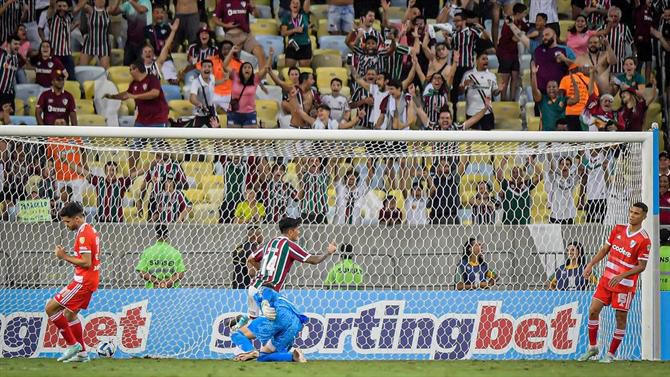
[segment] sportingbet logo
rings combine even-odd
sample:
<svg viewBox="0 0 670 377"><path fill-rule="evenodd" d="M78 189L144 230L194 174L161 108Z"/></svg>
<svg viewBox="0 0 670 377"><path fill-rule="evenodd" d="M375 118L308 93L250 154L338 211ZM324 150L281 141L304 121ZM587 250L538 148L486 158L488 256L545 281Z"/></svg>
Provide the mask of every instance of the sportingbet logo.
<svg viewBox="0 0 670 377"><path fill-rule="evenodd" d="M503 312L503 304L499 301L479 301L476 314L446 314L440 317L430 314L405 313L405 301L381 301L358 308L356 314L308 314L309 320L296 342L297 346L310 353L337 354L350 350L360 354L427 354L433 359L465 359L478 354L502 354L512 351L525 355L543 354L549 352L557 354L570 354L576 351L581 319L577 302L555 307L551 313L532 313L515 318ZM239 313L225 313L213 322L210 350L220 353L231 353L234 349L226 321Z"/></svg>
<svg viewBox="0 0 670 377"><path fill-rule="evenodd" d="M88 347L95 347L102 340L113 340L123 352L130 354L141 352L145 350L149 333L151 314L147 310L148 302L147 300L124 306L119 313L103 312L95 312L82 319L84 341ZM49 322L47 316L42 312L17 312L4 316L0 315L0 327L3 341L0 345L3 357L36 357L43 353L60 352L67 348L64 339L60 336L57 328Z"/></svg>

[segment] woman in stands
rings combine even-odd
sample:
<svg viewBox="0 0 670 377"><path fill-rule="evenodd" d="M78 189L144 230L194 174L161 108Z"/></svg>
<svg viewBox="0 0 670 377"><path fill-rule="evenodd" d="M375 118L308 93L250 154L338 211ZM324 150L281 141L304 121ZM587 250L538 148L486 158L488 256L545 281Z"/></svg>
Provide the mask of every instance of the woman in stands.
<svg viewBox="0 0 670 377"><path fill-rule="evenodd" d="M572 49L577 56L585 54L588 52L588 41L592 35L596 34L596 32L588 29L587 21L585 15L579 15L575 20L575 24L568 30L567 41L567 46Z"/></svg>
<svg viewBox="0 0 670 377"><path fill-rule="evenodd" d="M305 0L301 10L301 0L291 0L290 5L290 14L284 16L281 20L281 24L280 31L282 36L286 38L286 46L285 50L286 66L292 67L297 63L301 66L307 67L311 65L312 51L311 40L309 34L309 24L310 0Z"/></svg>
<svg viewBox="0 0 670 377"><path fill-rule="evenodd" d="M92 57L97 57L101 66L107 69L110 67L110 60L111 48L109 40L109 29L111 21L111 17L109 13L110 8L105 8L106 0L95 0L94 6L89 5L86 0L80 0L74 10L75 13L82 9L87 14L88 32L84 37L84 44L80 59L80 65L88 65Z"/></svg>
<svg viewBox="0 0 670 377"><path fill-rule="evenodd" d="M254 73L253 67L248 61L241 65L239 72L232 71L228 73L230 78L233 81L230 104L230 108L228 114L228 127L258 128L255 99L257 88L261 80L263 80L267 72L267 66L264 66L259 72ZM233 55L240 52L239 46L234 46L224 61L224 67L228 67Z"/></svg>
<svg viewBox="0 0 670 377"><path fill-rule="evenodd" d="M483 258L484 244L479 237L470 237L464 246L463 256L458 267L456 290L466 290L487 289L494 285L497 278L496 274L490 270L488 265Z"/></svg>
<svg viewBox="0 0 670 377"><path fill-rule="evenodd" d="M597 283L595 276L591 275L591 279L583 278L583 272L586 262L583 252L583 247L581 243L574 241L569 243L566 249L566 262L558 268L550 278L548 283L549 289L556 290L587 290L590 284Z"/></svg>

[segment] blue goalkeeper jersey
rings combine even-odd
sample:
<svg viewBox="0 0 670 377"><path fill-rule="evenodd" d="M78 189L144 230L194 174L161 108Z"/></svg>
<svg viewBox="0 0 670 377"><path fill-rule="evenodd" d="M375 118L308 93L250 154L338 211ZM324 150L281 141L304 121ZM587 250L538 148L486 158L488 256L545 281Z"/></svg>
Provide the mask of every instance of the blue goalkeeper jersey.
<svg viewBox="0 0 670 377"><path fill-rule="evenodd" d="M299 318L300 322L304 324L308 319L302 312L298 311L296 307L289 301L273 289L265 287L260 287L256 294L253 296L258 306L262 311L262 301L266 300L277 311L277 318L294 315Z"/></svg>

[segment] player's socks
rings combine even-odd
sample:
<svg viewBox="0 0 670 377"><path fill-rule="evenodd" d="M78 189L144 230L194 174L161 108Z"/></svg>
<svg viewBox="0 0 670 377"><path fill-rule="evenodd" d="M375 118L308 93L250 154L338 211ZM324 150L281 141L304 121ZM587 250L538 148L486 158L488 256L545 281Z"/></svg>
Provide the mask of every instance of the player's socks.
<svg viewBox="0 0 670 377"><path fill-rule="evenodd" d="M240 330L237 331L231 335L231 339L235 345L239 347L245 352L249 352L254 350L254 347L250 339L247 338Z"/></svg>
<svg viewBox="0 0 670 377"><path fill-rule="evenodd" d="M82 326L80 321L78 318L73 321L69 322L69 326L72 333L77 342L81 345L82 349L83 353L84 351L85 353L86 349L83 339L83 335Z"/></svg>
<svg viewBox="0 0 670 377"><path fill-rule="evenodd" d="M595 348L597 345L597 337L599 326L599 320L588 320L588 328L589 340L589 344L591 348Z"/></svg>
<svg viewBox="0 0 670 377"><path fill-rule="evenodd" d="M625 335L625 329L615 329L614 333L613 338L610 345L609 352L610 354L615 355L617 350L623 339Z"/></svg>
<svg viewBox="0 0 670 377"><path fill-rule="evenodd" d="M280 353L279 352L269 353L263 353L262 351L256 361L263 362L293 362L293 354L288 352L284 352Z"/></svg>
<svg viewBox="0 0 670 377"><path fill-rule="evenodd" d="M73 334L68 321L63 314L63 311L59 311L59 312L53 315L49 318L60 331L68 346L74 345L77 341Z"/></svg>

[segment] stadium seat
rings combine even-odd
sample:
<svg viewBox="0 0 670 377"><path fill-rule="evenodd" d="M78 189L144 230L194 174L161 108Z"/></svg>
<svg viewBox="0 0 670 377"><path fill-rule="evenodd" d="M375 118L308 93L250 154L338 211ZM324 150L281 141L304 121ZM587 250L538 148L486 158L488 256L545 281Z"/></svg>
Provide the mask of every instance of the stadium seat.
<svg viewBox="0 0 670 377"><path fill-rule="evenodd" d="M310 6L311 19L313 23L313 20L319 20L326 19L327 21L328 15L328 5L318 4L314 4Z"/></svg>
<svg viewBox="0 0 670 377"><path fill-rule="evenodd" d="M279 112L279 103L275 101L271 100L256 100L256 109L257 117L259 122L262 126L262 128L277 128L277 116Z"/></svg>
<svg viewBox="0 0 670 377"><path fill-rule="evenodd" d="M192 222L200 224L214 224L218 223L219 215L219 206L213 204L206 203L202 204L195 204L189 216Z"/></svg>
<svg viewBox="0 0 670 377"><path fill-rule="evenodd" d="M93 190L86 190L83 192L82 199L82 204L86 207L97 207L97 195L95 191Z"/></svg>
<svg viewBox="0 0 670 377"><path fill-rule="evenodd" d="M74 81L66 80L65 83L64 90L68 92L73 96L75 100L77 100L81 99L81 87L78 81Z"/></svg>
<svg viewBox="0 0 670 377"><path fill-rule="evenodd" d="M272 19L272 9L270 5L263 5L255 4L256 11L258 11L260 20L261 19Z"/></svg>
<svg viewBox="0 0 670 377"><path fill-rule="evenodd" d="M117 86L121 83L129 83L133 80L131 74L130 76L129 68L125 66L113 66L108 69L108 77L110 81L114 82Z"/></svg>
<svg viewBox="0 0 670 377"><path fill-rule="evenodd" d="M559 19L568 19L572 18L572 8L570 0L557 0L557 8ZM560 40L566 40L568 34L563 34L563 30L561 27L561 33ZM569 21L573 24L574 24L574 21Z"/></svg>
<svg viewBox="0 0 670 377"><path fill-rule="evenodd" d="M15 98L14 105L14 115L21 116L25 115L26 108L26 104L24 100L19 98Z"/></svg>
<svg viewBox="0 0 670 377"><path fill-rule="evenodd" d="M465 115L466 109L466 105L465 101L459 101L456 106L457 110L457 122L460 123L464 122L466 119L466 113Z"/></svg>
<svg viewBox="0 0 670 377"><path fill-rule="evenodd" d="M564 41L567 37L569 32L568 30L576 23L572 20L559 20L560 35L560 39ZM569 6L569 1L568 4Z"/></svg>
<svg viewBox="0 0 670 377"><path fill-rule="evenodd" d="M278 103L282 101L282 91L281 87L273 85L264 85L264 87L268 93L266 93L258 86L256 92L256 99L272 100L278 102Z"/></svg>
<svg viewBox="0 0 670 377"><path fill-rule="evenodd" d="M246 62L250 63L255 70L259 70L258 59L254 55L245 51L240 51L239 55L242 62Z"/></svg>
<svg viewBox="0 0 670 377"><path fill-rule="evenodd" d="M75 66L75 73L76 79L79 83L83 85L84 81L95 80L105 75L105 70L103 67L95 66Z"/></svg>
<svg viewBox="0 0 670 377"><path fill-rule="evenodd" d="M530 131L540 131L540 117L531 116L527 116L527 130Z"/></svg>
<svg viewBox="0 0 670 377"><path fill-rule="evenodd" d="M38 99L34 96L32 96L28 98L26 102L27 112L26 114L30 116L34 116L35 114L36 104Z"/></svg>
<svg viewBox="0 0 670 377"><path fill-rule="evenodd" d="M338 55L324 54L320 54L322 55L317 55L312 57L312 66L315 70L321 67L342 67L342 58Z"/></svg>
<svg viewBox="0 0 670 377"><path fill-rule="evenodd" d="M283 54L284 52L284 38L280 36L276 35L260 35L256 37L257 42L262 46L265 54L269 56L270 47L274 48L275 52L274 58L276 59L278 55Z"/></svg>
<svg viewBox="0 0 670 377"><path fill-rule="evenodd" d="M188 66L188 57L186 53L173 53L171 54L173 61L174 65L177 71L177 72L181 72L182 70Z"/></svg>
<svg viewBox="0 0 670 377"><path fill-rule="evenodd" d="M279 31L279 25L277 21L273 19L256 19L256 21L250 24L250 30L253 35L267 35L274 36L278 35Z"/></svg>
<svg viewBox="0 0 670 377"><path fill-rule="evenodd" d="M495 130L521 130L520 108L518 102L514 101L496 101L492 103L493 112L495 116Z"/></svg>
<svg viewBox="0 0 670 377"><path fill-rule="evenodd" d="M343 86L348 86L348 73L346 68L338 67L323 67L316 69L316 81L317 87L330 87L330 83L333 78L338 78L343 81Z"/></svg>
<svg viewBox="0 0 670 377"><path fill-rule="evenodd" d="M111 50L110 63L111 66L123 66L124 56L124 50L122 49L116 48Z"/></svg>
<svg viewBox="0 0 670 377"><path fill-rule="evenodd" d="M319 56L322 55L332 55L337 56L341 58L341 53L339 50L335 49L328 49L320 48L322 49L317 49L313 51L313 57Z"/></svg>
<svg viewBox="0 0 670 377"><path fill-rule="evenodd" d="M87 99L81 99L77 101L76 102L76 110L78 115L94 114L96 113L95 108L93 102L93 100Z"/></svg>
<svg viewBox="0 0 670 377"><path fill-rule="evenodd" d="M403 19L405 15L406 11L406 7L396 6L393 6L389 7L386 13L386 17L389 19Z"/></svg>
<svg viewBox="0 0 670 377"><path fill-rule="evenodd" d="M328 30L329 26L328 19L326 18L324 19L318 19L317 34L316 33L317 38L330 35Z"/></svg>
<svg viewBox="0 0 670 377"><path fill-rule="evenodd" d="M662 125L662 108L659 102L655 102L650 104L647 111L644 124L645 126L644 130L646 130L650 127L653 122L657 122L660 128Z"/></svg>
<svg viewBox="0 0 670 377"><path fill-rule="evenodd" d="M188 116L192 115L193 105L189 101L185 100L172 100L168 101L168 105L171 111L172 111L179 116Z"/></svg>
<svg viewBox="0 0 670 377"><path fill-rule="evenodd" d="M493 69L497 70L499 66L499 64L497 56L494 54L489 54L488 57L488 66L489 70L493 70Z"/></svg>
<svg viewBox="0 0 670 377"><path fill-rule="evenodd" d="M224 189L211 189L207 190L207 202L214 204L220 205L223 202L225 191Z"/></svg>
<svg viewBox="0 0 670 377"><path fill-rule="evenodd" d="M200 187L205 190L212 189L223 189L223 182L224 184L223 176L219 175L214 175L210 173L209 175L204 175L199 182Z"/></svg>
<svg viewBox="0 0 670 377"><path fill-rule="evenodd" d="M31 69L25 68L25 70L24 70L26 75L27 83L35 83L36 79L36 73L34 69Z"/></svg>
<svg viewBox="0 0 670 377"><path fill-rule="evenodd" d="M11 116L10 119L12 124L17 125L37 125L36 117L32 116L27 116L23 115L25 116Z"/></svg>
<svg viewBox="0 0 670 377"><path fill-rule="evenodd" d="M530 63L532 59L532 56L529 54L522 54L520 58L520 68L522 71L531 69L530 68Z"/></svg>
<svg viewBox="0 0 670 377"><path fill-rule="evenodd" d="M182 98L181 90L179 86L175 85L174 85L164 84L166 85L161 85L162 90L165 96L166 101L177 100L181 100Z"/></svg>
<svg viewBox="0 0 670 377"><path fill-rule="evenodd" d="M80 126L106 126L106 121L104 117L100 115L90 114L79 114L77 117L79 127Z"/></svg>
<svg viewBox="0 0 670 377"><path fill-rule="evenodd" d="M81 53L77 51L73 51L71 56L72 56L73 61L75 65L75 66L79 64L80 58Z"/></svg>
<svg viewBox="0 0 670 377"><path fill-rule="evenodd" d="M128 116L119 116L119 126L124 127L134 127L135 122L135 118L134 116L130 116L126 115Z"/></svg>
<svg viewBox="0 0 670 377"><path fill-rule="evenodd" d="M21 99L26 103L30 97L39 97L43 89L40 85L36 84L17 84L15 87L15 98Z"/></svg>
<svg viewBox="0 0 670 377"><path fill-rule="evenodd" d="M83 82L84 94L84 98L89 99L94 99L95 93L95 82L97 81L89 80Z"/></svg>
<svg viewBox="0 0 670 377"><path fill-rule="evenodd" d="M345 36L330 35L328 36L323 36L318 39L319 49L331 49L338 50L342 56L346 56L350 51L349 47L345 44Z"/></svg>
<svg viewBox="0 0 670 377"><path fill-rule="evenodd" d="M189 189L184 191L184 193L189 201L191 201L193 204L200 203L204 202L205 197L205 193L203 190L197 189Z"/></svg>

